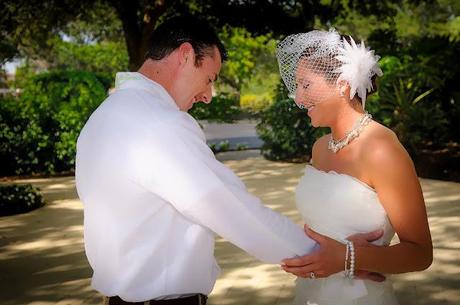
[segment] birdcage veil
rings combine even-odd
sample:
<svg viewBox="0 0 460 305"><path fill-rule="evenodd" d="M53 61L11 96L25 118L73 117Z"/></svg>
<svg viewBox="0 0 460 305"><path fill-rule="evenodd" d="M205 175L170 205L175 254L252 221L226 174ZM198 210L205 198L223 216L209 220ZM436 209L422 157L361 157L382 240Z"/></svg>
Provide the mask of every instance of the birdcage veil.
<svg viewBox="0 0 460 305"><path fill-rule="evenodd" d="M381 76L382 72L378 66L378 56L375 56L373 51L366 48L363 42L357 46L350 36L350 42L342 38L335 30L321 31L316 30L305 33L290 35L278 44L276 52L281 76L289 92L291 97L295 99L297 104L302 107L306 104L315 104L323 101L332 95L336 94L337 84L342 81L347 82L350 87L350 100L357 94L361 99L364 105L367 93L373 88L371 78L376 74ZM320 76L329 86L318 86Z"/></svg>

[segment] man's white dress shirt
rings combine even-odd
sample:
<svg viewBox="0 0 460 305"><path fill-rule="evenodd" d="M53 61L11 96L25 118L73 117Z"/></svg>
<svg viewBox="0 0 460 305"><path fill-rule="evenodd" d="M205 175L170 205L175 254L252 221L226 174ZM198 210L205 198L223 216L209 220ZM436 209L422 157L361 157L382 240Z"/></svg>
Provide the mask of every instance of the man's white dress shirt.
<svg viewBox="0 0 460 305"><path fill-rule="evenodd" d="M86 255L93 270L92 286L107 297L117 295L128 301L141 301L174 297L197 293L209 294L220 271L214 257L214 238L216 233L264 262L279 263L283 259L305 254L311 251L316 244L306 237L302 229L287 218L263 206L258 198L251 195L237 176L217 160L206 144L204 135L198 123L187 113L180 111L172 98L163 87L138 73L118 73L115 92L110 95L91 116L81 132L77 144L76 169L76 183L79 196L84 206L84 234Z"/></svg>

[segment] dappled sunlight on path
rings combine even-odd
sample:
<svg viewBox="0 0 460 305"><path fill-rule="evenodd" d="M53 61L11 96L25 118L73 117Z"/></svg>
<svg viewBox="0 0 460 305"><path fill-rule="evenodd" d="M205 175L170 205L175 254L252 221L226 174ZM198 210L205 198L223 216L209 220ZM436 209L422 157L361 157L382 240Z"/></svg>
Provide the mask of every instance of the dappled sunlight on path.
<svg viewBox="0 0 460 305"><path fill-rule="evenodd" d="M84 253L82 217L82 207L75 190L74 177L59 177L61 178L23 180L19 183L31 183L41 188L47 203L44 207L26 214L0 218L0 244L2 250L0 254L1 265L0 272L1 290L0 294L1 304L83 304L83 301L94 294L90 286L90 279L91 273ZM95 304L101 300L98 296Z"/></svg>
<svg viewBox="0 0 460 305"><path fill-rule="evenodd" d="M101 304L101 298L90 286L91 270L88 265L84 252L82 225L83 221L82 206L76 195L74 177L61 177L57 178L22 180L17 183L31 183L41 188L47 202L46 206L26 214L0 218L0 305L54 305L92 305ZM423 304L460 304L460 256L460 184L430 180L421 180L426 200L435 249L434 263L427 271L423 272L394 276L396 290L401 300L401 305ZM215 254L223 271L207 304L214 305L272 305L291 304L295 277L283 272L279 266L262 264L222 238L217 238ZM237 161L223 155L224 162L239 175L252 193L258 196L270 207L290 217L301 226L301 220L294 203L294 189L304 169L304 165L267 161L252 154Z"/></svg>
<svg viewBox="0 0 460 305"><path fill-rule="evenodd" d="M400 294L401 304L408 305L455 304L460 304L460 227L460 183L456 183L426 179L422 179L422 186L426 203L432 237L434 248L434 261L431 267L424 272L412 273L395 276L395 287L397 291L404 292Z"/></svg>

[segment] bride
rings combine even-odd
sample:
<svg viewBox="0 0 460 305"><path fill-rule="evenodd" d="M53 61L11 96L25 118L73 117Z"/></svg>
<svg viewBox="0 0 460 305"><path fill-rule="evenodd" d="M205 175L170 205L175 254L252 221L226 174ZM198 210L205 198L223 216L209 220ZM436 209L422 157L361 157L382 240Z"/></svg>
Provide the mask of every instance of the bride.
<svg viewBox="0 0 460 305"><path fill-rule="evenodd" d="M314 31L289 36L278 45L277 54L282 78L299 108L306 109L314 127L330 127L331 133L317 140L312 148L312 165L307 165L296 191L297 206L305 221L307 234L321 245L320 250L307 256L284 260L283 269L298 276L294 304L329 305L368 304L383 305L398 304L389 280L378 282L356 278L357 273L364 271L385 274L392 274L423 270L432 264L432 244L422 192L413 164L408 154L391 130L372 120L372 116L365 109L366 98L375 87L375 78L382 74L377 62L379 58L362 43L357 45L351 37L340 36L335 30L325 31ZM346 237L354 234L376 230L382 230L382 237L371 245L350 242ZM400 243L388 246L396 231Z"/></svg>

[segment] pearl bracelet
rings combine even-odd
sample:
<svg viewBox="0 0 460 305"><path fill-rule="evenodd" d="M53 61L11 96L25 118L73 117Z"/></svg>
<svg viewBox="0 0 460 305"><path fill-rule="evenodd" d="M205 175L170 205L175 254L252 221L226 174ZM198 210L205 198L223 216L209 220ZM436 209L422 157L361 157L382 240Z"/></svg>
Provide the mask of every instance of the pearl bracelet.
<svg viewBox="0 0 460 305"><path fill-rule="evenodd" d="M352 279L354 278L355 264L355 251L354 244L350 241L346 240L346 247L345 266L345 277ZM350 261L350 268L348 268L348 261Z"/></svg>
<svg viewBox="0 0 460 305"><path fill-rule="evenodd" d="M354 245L351 241L350 243L350 268L348 277L351 279L355 278L354 277L355 265L355 250Z"/></svg>
<svg viewBox="0 0 460 305"><path fill-rule="evenodd" d="M345 258L344 269L344 273L345 277L347 277L348 271L348 263L349 249L349 245L350 241L347 240L346 243L346 249Z"/></svg>

